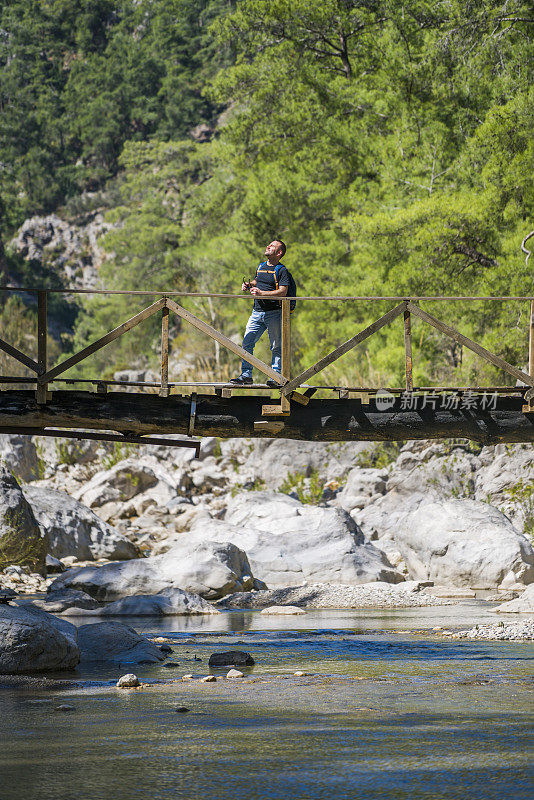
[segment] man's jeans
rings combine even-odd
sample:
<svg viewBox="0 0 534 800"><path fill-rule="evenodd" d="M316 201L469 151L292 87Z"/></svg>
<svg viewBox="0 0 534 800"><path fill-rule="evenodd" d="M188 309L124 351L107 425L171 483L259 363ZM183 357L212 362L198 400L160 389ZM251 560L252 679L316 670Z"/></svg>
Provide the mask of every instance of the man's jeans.
<svg viewBox="0 0 534 800"><path fill-rule="evenodd" d="M264 312L253 310L247 324L243 341L243 348L252 355L256 343L260 338L266 329L267 330L272 354L271 365L273 370L279 373L281 372L281 310L268 311ZM247 377L252 377L252 365L243 360L241 371L242 376Z"/></svg>

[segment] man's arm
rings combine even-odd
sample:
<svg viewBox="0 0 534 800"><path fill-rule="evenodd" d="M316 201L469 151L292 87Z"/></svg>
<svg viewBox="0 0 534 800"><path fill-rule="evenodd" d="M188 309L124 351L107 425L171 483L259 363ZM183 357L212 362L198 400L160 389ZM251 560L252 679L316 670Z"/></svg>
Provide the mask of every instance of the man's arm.
<svg viewBox="0 0 534 800"><path fill-rule="evenodd" d="M251 294L258 297L282 297L287 296L288 286L279 286L279 288L275 290L268 291L259 289L254 285L250 290Z"/></svg>

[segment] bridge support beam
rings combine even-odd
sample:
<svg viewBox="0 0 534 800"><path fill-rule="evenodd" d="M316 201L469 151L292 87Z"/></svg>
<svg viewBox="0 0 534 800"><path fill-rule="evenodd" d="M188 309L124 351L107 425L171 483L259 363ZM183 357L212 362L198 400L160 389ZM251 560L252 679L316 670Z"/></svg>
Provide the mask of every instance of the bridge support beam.
<svg viewBox="0 0 534 800"><path fill-rule="evenodd" d="M534 414L522 412L523 401L520 395L497 398L495 409L484 409L479 405L449 410L429 407L419 410L405 410L399 397L386 411L377 408L373 398L367 406L355 399L311 399L306 406L292 404L289 416L284 417L284 426L279 433L255 427L254 423L262 419L263 397L243 396L224 398L211 395L197 395L194 436L285 438L322 441L388 441L414 439L440 439L461 437L487 444L503 442L534 442ZM63 428L116 431L124 434L141 435L187 434L190 422L191 398L173 395L165 399L156 395L110 392L105 395L78 391L53 391L45 405L38 405L33 391L8 390L0 393L0 433L2 427Z"/></svg>

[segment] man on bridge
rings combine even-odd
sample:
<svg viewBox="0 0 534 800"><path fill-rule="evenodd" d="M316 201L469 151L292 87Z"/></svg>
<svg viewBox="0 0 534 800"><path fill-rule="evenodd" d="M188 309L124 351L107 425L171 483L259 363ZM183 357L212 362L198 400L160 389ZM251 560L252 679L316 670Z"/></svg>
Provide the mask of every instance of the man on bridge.
<svg viewBox="0 0 534 800"><path fill-rule="evenodd" d="M254 298L253 310L248 320L242 346L248 353L252 354L256 343L267 329L272 355L271 366L274 371L281 373L281 298L287 295L290 282L289 272L280 261L286 251L286 245L279 239L275 239L264 249L267 260L258 266L254 280L250 281L243 281L241 289L249 292ZM252 384L252 365L243 359L240 376L231 379L231 383L239 385ZM269 387L277 387L278 383L270 379L265 382Z"/></svg>

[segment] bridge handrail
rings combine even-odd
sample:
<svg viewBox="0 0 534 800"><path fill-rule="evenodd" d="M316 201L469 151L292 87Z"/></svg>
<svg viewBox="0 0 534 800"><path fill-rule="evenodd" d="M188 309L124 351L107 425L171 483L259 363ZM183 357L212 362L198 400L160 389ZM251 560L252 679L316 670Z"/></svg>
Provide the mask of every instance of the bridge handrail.
<svg viewBox="0 0 534 800"><path fill-rule="evenodd" d="M318 373L400 316L404 318L405 391L414 392L412 357L411 319L413 315L516 379L526 387L525 399L529 404L534 401L534 297L476 296L300 296L298 300L357 301L397 301L396 305L362 330L295 377L291 378L290 351L291 324L290 319L290 298L281 298L282 336L281 374L216 329L172 299L178 297L251 299L249 295L199 292L86 289L58 289L0 286L0 291L37 293L37 361L0 337L0 349L32 371L37 377L37 403L46 403L48 384L72 367L154 315L161 311L161 373L160 394L168 398L170 391L168 375L169 331L169 313L173 313L198 330L255 367L277 385L281 393L281 406L265 406L274 414L289 414L291 398L305 404L309 400L297 391L311 376ZM66 294L133 295L158 298L148 306L101 337L51 368L47 364L47 302L48 294ZM529 361L528 372L516 367L421 308L418 302L448 300L514 301L530 303L529 347Z"/></svg>
<svg viewBox="0 0 534 800"><path fill-rule="evenodd" d="M6 286L0 285L0 291L6 291L32 293L45 292L49 294L79 294L118 295L174 297L220 298L229 298L250 300L251 296L243 293L238 294L203 292L187 292L171 290L134 290L112 289L86 289ZM404 294L402 295L374 295L370 296L348 295L314 296L299 295L298 300L328 301L353 300L374 300L378 301L389 300L400 302L404 300L419 301L423 300L436 301L472 300L491 301L534 301L534 296L483 296L461 295L448 296L420 295Z"/></svg>

